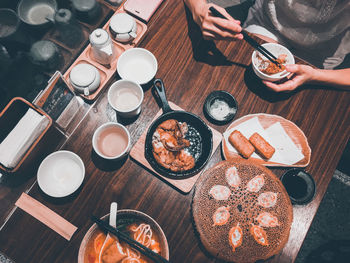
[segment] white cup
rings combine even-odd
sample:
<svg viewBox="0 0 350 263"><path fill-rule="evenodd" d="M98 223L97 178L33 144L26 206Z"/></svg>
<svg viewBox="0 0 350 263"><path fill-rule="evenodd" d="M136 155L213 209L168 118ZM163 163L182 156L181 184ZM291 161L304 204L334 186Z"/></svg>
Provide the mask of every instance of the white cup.
<svg viewBox="0 0 350 263"><path fill-rule="evenodd" d="M144 96L143 90L141 86L135 82L127 80L119 80L114 82L109 89L108 94L108 101L112 108L122 117L130 118L138 115L141 111L141 106Z"/></svg>
<svg viewBox="0 0 350 263"><path fill-rule="evenodd" d="M95 131L92 139L92 143L94 151L101 157L108 160L117 160L121 159L127 155L130 149L131 140L130 138L130 134L126 127L121 124L113 122L109 122L102 125Z"/></svg>

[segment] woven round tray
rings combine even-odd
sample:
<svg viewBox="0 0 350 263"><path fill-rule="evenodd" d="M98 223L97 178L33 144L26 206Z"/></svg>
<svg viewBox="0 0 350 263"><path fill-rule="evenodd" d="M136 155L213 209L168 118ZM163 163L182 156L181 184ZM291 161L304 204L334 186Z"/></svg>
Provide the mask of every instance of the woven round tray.
<svg viewBox="0 0 350 263"><path fill-rule="evenodd" d="M192 213L196 230L203 245L213 256L231 262L253 262L266 259L278 253L285 245L288 239L293 217L292 206L288 194L280 181L269 169L251 161L223 161L204 173L197 184L193 197L192 206Z"/></svg>

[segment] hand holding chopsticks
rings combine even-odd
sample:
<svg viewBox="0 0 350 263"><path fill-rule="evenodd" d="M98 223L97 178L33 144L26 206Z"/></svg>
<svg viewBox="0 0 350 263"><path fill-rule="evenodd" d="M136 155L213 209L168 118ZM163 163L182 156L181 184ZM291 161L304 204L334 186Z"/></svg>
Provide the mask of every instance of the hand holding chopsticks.
<svg viewBox="0 0 350 263"><path fill-rule="evenodd" d="M103 230L109 232L114 235L116 236L121 240L129 244L129 245L157 263L170 263L169 261L164 258L160 255L154 252L140 243L131 238L126 234L111 226L106 222L100 219L93 215L92 214L91 219Z"/></svg>
<svg viewBox="0 0 350 263"><path fill-rule="evenodd" d="M248 42L248 43L262 54L268 59L272 62L278 66L280 66L280 63L278 63L277 58L270 52L262 46L252 38L249 35L245 30L242 30L241 32L244 38L242 38ZM223 15L216 9L212 6L209 9L213 15L213 16L225 19L228 19Z"/></svg>

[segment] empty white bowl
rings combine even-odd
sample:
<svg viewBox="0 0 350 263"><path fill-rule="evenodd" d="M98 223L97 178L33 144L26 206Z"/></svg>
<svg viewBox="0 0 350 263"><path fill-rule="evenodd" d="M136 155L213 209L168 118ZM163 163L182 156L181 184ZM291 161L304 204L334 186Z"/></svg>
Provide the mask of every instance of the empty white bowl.
<svg viewBox="0 0 350 263"><path fill-rule="evenodd" d="M118 60L117 65L117 71L119 75L122 79L130 80L142 85L147 83L153 79L157 71L158 65L157 61L154 55L149 51L145 49L141 48L133 48L129 49L122 53Z"/></svg>
<svg viewBox="0 0 350 263"><path fill-rule="evenodd" d="M56 151L45 158L40 165L37 174L37 178L39 186L43 192L50 196L59 198L67 196L75 192L79 188L83 181L85 174L85 167L83 162L80 157L76 154L72 152L68 151Z"/></svg>
<svg viewBox="0 0 350 263"><path fill-rule="evenodd" d="M121 79L113 83L109 89L108 94L108 101L111 106L120 116L128 118L136 116L141 112L141 106L144 96L143 90L141 86L135 82Z"/></svg>
<svg viewBox="0 0 350 263"><path fill-rule="evenodd" d="M285 70L281 72L275 74L269 75L262 72L259 68L262 64L257 55L257 54L262 58L265 60L269 60L266 57L256 50L252 53L252 66L254 71L257 76L263 80L267 80L273 82L278 81L289 75L290 73ZM290 51L285 47L279 44L275 43L265 43L261 45L276 57L277 57L278 59L279 55L285 54L287 55L285 64L294 64L295 62L294 57Z"/></svg>

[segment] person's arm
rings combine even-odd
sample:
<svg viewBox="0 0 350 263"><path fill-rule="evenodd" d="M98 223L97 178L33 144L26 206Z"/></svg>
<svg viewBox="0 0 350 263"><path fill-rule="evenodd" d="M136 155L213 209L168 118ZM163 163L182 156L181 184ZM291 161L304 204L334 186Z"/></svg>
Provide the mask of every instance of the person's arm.
<svg viewBox="0 0 350 263"><path fill-rule="evenodd" d="M194 21L199 25L202 31L204 39L229 40L239 40L243 39L243 35L240 33L242 29L240 25L240 21L234 19L227 13L225 9L221 7L214 4L209 4L204 0L183 0L188 7L192 13ZM227 17L227 20L225 19L214 17L211 13L209 9L210 6L214 6L220 13Z"/></svg>
<svg viewBox="0 0 350 263"><path fill-rule="evenodd" d="M291 78L285 82L281 84L277 84L267 81L262 81L265 85L273 90L278 92L283 91L291 91L304 84L319 84L342 89L350 91L350 68L337 70L326 70L315 68L305 65L296 65L286 65L286 70L294 74Z"/></svg>

